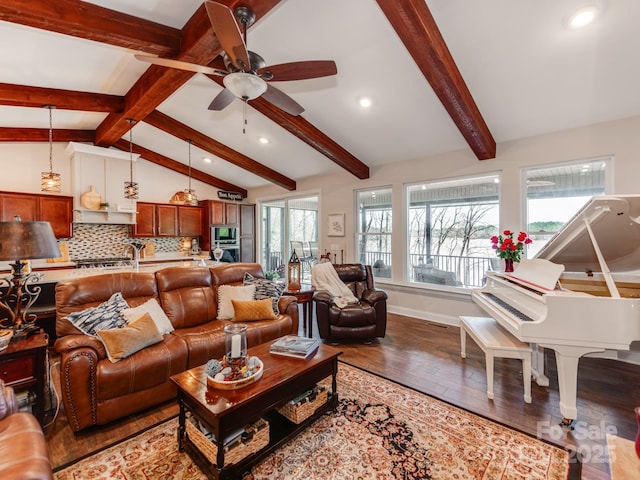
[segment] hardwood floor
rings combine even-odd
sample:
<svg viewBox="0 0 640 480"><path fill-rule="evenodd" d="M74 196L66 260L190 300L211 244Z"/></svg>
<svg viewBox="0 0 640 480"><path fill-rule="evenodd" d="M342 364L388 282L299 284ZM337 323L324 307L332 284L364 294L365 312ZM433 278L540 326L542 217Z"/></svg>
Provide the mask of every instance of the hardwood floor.
<svg viewBox="0 0 640 480"><path fill-rule="evenodd" d="M633 408L640 404L640 369L634 365L606 360L585 358L580 361L578 387L578 403L579 417L575 431L564 430L557 426L561 419L555 362L552 352L546 354L549 387L543 388L532 382L532 404L524 404L521 361L507 359L495 359L494 400L488 400L486 393L486 378L483 353L471 340L467 340L467 359L460 358L459 329L408 317L389 314L386 337L369 343L357 342L339 344L343 351L341 360L521 431L578 451L588 460L582 467L582 479L610 479L607 461L605 433L611 433L627 439L634 439L638 429ZM54 468L132 435L178 413L177 405L170 403L105 427L97 427L74 435L69 428L63 411L46 431ZM315 336L318 328L314 325Z"/></svg>

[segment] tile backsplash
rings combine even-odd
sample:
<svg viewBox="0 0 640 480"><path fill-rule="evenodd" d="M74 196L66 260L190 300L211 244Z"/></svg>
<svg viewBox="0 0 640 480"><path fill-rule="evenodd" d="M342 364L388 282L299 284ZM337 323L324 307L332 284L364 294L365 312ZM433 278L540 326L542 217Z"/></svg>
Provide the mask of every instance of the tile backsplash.
<svg viewBox="0 0 640 480"><path fill-rule="evenodd" d="M156 252L181 252L191 240L178 237L133 238L129 236L129 225L86 224L76 223L74 227L72 238L67 239L69 246L69 256L71 260L130 256L130 250L125 251L125 244L133 242L143 242L154 241Z"/></svg>

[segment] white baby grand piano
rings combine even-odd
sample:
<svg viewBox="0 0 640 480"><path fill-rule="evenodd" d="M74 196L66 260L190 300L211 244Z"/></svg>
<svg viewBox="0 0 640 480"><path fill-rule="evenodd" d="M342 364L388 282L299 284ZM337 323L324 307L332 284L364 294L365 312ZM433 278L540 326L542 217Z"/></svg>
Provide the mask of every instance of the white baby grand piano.
<svg viewBox="0 0 640 480"><path fill-rule="evenodd" d="M640 364L640 345L631 343L640 340L640 195L594 196L532 260L523 260L512 274L488 272L486 286L472 292L472 299L518 339L554 350L558 369L560 408L564 425L570 426L577 417L576 405L578 361L583 356L598 356ZM548 386L548 379L544 375L543 355L539 355L535 377L538 384Z"/></svg>

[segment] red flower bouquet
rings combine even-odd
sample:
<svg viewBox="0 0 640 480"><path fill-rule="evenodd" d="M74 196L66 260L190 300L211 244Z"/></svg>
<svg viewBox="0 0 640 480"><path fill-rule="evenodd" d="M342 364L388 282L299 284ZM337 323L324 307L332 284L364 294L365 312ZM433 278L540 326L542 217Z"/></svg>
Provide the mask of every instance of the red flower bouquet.
<svg viewBox="0 0 640 480"><path fill-rule="evenodd" d="M503 259L509 259L516 262L520 262L522 253L524 249L524 245L531 244L532 241L525 232L519 232L515 240L514 237L515 233L509 230L505 230L501 235L491 237L492 248L496 250L496 254Z"/></svg>

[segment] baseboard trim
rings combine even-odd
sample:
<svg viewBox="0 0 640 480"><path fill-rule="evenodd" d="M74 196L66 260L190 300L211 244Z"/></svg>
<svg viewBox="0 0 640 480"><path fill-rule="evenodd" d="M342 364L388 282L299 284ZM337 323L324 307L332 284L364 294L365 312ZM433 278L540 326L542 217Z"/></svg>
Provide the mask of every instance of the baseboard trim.
<svg viewBox="0 0 640 480"><path fill-rule="evenodd" d="M454 326L458 327L460 322L458 316L453 316L417 310L414 309L388 305L388 312L400 315L412 317L431 322Z"/></svg>

